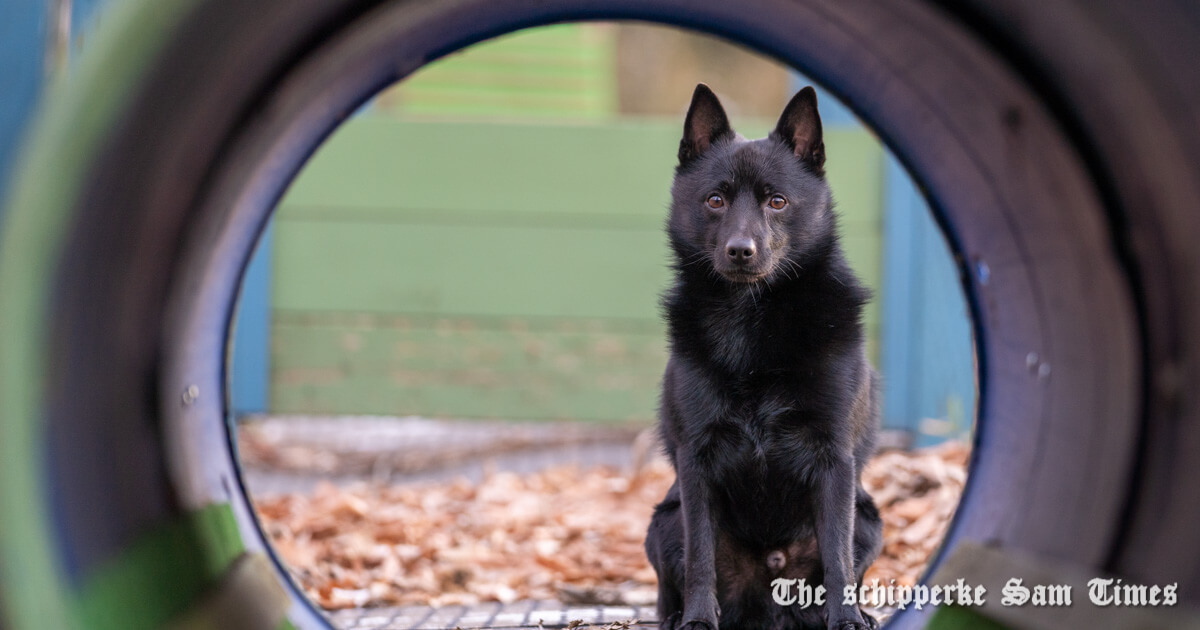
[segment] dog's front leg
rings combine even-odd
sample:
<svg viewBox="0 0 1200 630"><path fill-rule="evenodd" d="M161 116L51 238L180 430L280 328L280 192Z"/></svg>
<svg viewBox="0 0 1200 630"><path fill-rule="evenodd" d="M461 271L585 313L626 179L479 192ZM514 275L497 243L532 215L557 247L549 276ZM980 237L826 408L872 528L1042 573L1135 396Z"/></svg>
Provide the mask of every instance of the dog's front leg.
<svg viewBox="0 0 1200 630"><path fill-rule="evenodd" d="M865 622L857 605L844 603L843 593L846 586L854 583L853 546L853 528L855 491L854 462L848 458L837 458L825 466L817 487L817 498L816 531L821 560L824 567L824 585L826 589L826 602L825 606L827 626L830 630L866 630L872 627Z"/></svg>
<svg viewBox="0 0 1200 630"><path fill-rule="evenodd" d="M719 613L716 588L715 545L715 522L711 504L710 488L696 461L697 453L680 448L678 463L678 476L684 532L684 604L680 630L717 630Z"/></svg>

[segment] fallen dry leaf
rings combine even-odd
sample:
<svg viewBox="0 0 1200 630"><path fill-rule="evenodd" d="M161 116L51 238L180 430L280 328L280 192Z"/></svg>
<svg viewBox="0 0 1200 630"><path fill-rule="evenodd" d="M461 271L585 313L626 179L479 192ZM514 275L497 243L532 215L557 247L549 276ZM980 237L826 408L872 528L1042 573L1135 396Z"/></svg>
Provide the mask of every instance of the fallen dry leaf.
<svg viewBox="0 0 1200 630"><path fill-rule="evenodd" d="M444 605L531 599L554 599L579 604L648 605L653 598L656 578L641 546L654 505L663 497L675 474L663 460L650 460L633 476L608 468L552 468L531 474L491 472L477 485L464 480L399 486L364 484L342 488L323 483L311 495L289 494L255 501L265 528L306 593L325 609L412 604ZM890 451L877 456L864 468L863 484L879 504L884 523L884 551L865 578L914 585L947 529L965 480L969 448L953 441L934 448L911 452Z"/></svg>

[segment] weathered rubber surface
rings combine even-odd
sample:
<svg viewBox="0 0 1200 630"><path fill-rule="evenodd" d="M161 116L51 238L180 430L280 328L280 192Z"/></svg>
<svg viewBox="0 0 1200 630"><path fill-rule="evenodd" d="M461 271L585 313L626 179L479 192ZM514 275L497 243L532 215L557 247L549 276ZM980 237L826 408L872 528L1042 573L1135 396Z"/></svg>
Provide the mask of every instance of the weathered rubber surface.
<svg viewBox="0 0 1200 630"><path fill-rule="evenodd" d="M789 0L445 0L439 2L340 0L155 0L115 21L89 68L95 77L68 88L43 123L11 202L0 267L0 414L0 583L14 628L68 627L81 601L113 580L112 566L149 580L153 568L129 560L157 532L170 531L211 505L230 504L246 550L262 548L223 434L222 352L238 275L280 189L329 130L374 91L444 53L515 28L572 19L645 19L711 31L792 62L845 98L891 145L926 190L963 264L965 285L976 317L982 403L972 475L947 546L974 539L1149 582L1178 582L1181 600L1200 604L1200 539L1192 535L1200 506L1200 408L1193 392L1200 390L1200 252L1191 242L1200 225L1200 75L1186 70L1200 54L1200 9L1183 0L1061 0L971 0L962 3ZM324 623L299 600L290 616L302 628ZM160 615L182 614L190 599L176 592ZM905 613L896 626L917 627L923 618ZM128 628L155 621L133 611ZM216 545L217 539L196 535L192 545Z"/></svg>

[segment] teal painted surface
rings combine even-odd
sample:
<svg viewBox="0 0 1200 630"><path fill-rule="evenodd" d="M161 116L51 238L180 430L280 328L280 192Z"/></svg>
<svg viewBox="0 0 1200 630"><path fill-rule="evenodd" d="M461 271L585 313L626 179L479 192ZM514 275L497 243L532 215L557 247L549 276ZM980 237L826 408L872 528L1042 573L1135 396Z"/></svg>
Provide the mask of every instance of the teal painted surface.
<svg viewBox="0 0 1200 630"><path fill-rule="evenodd" d="M965 437L973 426L976 398L975 365L970 316L962 289L957 265L926 202L903 168L889 157L887 169L887 195L884 219L885 243L881 370L885 381L884 426L912 431L917 446L929 445L950 437Z"/></svg>
<svg viewBox="0 0 1200 630"><path fill-rule="evenodd" d="M230 404L234 417L254 413L263 413L269 410L271 314L271 294L274 230L273 223L264 233L244 274L235 313L231 361Z"/></svg>
<svg viewBox="0 0 1200 630"><path fill-rule="evenodd" d="M3 0L0 4L0 220L4 209L8 183L26 131L35 113L42 90L47 78L47 61L45 57L49 35L49 3L45 0ZM72 39L80 47L96 16L107 0L72 0Z"/></svg>
<svg viewBox="0 0 1200 630"><path fill-rule="evenodd" d="M916 263L916 239L922 206L910 178L900 165L889 157L886 173L886 192L884 222L885 253L881 360L878 368L884 378L883 423L885 427L916 433L917 418L910 415L916 406L913 401L917 397L913 389L917 385L916 364L916 324L920 308L914 275Z"/></svg>
<svg viewBox="0 0 1200 630"><path fill-rule="evenodd" d="M44 0L4 0L0 5L0 220L3 215L9 182L18 152L42 89L45 73L44 53L46 46L48 9Z"/></svg>
<svg viewBox="0 0 1200 630"><path fill-rule="evenodd" d="M103 10L110 0L71 0L71 23L72 45L75 50L87 45L87 40L90 33L95 27L98 20L102 19Z"/></svg>

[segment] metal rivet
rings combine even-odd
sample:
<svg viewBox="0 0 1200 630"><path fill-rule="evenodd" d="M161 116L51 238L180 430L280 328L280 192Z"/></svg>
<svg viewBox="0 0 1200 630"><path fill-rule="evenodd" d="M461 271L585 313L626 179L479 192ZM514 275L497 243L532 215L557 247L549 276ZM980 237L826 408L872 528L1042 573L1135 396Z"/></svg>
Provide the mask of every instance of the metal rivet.
<svg viewBox="0 0 1200 630"><path fill-rule="evenodd" d="M1047 363L1041 363L1038 368L1037 373L1039 378L1045 379L1050 375L1051 371L1051 366Z"/></svg>
<svg viewBox="0 0 1200 630"><path fill-rule="evenodd" d="M975 265L976 269L976 273L978 280L981 285L987 285L990 279L990 268L985 260L977 260Z"/></svg>
<svg viewBox="0 0 1200 630"><path fill-rule="evenodd" d="M1027 354L1026 359L1026 365L1027 369L1033 370L1037 366L1039 359L1039 355L1035 352L1032 351Z"/></svg>
<svg viewBox="0 0 1200 630"><path fill-rule="evenodd" d="M182 401L184 405L190 405L198 399L200 392L198 385L189 385L184 391L182 395Z"/></svg>

